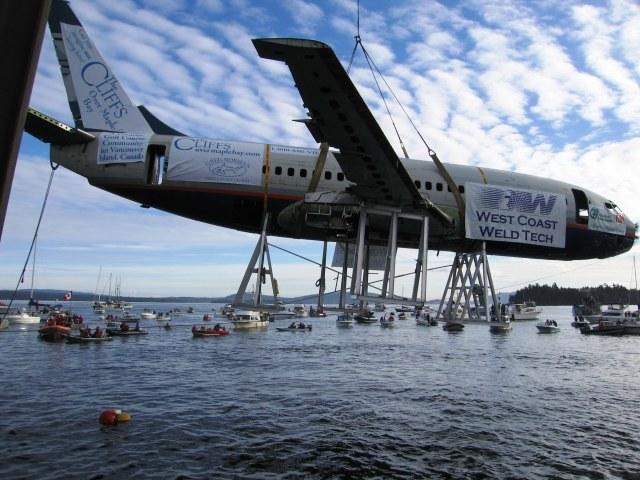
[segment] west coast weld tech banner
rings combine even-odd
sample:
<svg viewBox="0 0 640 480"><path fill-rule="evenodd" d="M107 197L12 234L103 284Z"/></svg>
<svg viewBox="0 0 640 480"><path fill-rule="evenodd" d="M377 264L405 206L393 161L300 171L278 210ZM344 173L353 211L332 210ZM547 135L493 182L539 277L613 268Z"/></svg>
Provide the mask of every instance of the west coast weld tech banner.
<svg viewBox="0 0 640 480"><path fill-rule="evenodd" d="M144 162L147 148L151 134L111 133L99 133L98 155L97 164L103 164Z"/></svg>
<svg viewBox="0 0 640 480"><path fill-rule="evenodd" d="M265 144L222 141L203 138L179 137L173 141L169 154L169 162L167 174L167 180L182 181L222 183L252 185L262 185L262 169L265 148Z"/></svg>
<svg viewBox="0 0 640 480"><path fill-rule="evenodd" d="M563 248L565 244L566 222L566 203L565 196L561 194L466 182L465 186L466 216L466 236L473 239L512 242Z"/></svg>

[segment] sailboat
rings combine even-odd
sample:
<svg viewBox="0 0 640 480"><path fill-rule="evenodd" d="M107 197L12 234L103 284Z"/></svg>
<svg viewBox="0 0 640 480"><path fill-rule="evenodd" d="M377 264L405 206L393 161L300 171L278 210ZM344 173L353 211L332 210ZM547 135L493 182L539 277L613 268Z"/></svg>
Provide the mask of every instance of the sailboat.
<svg viewBox="0 0 640 480"><path fill-rule="evenodd" d="M3 318L2 323L11 324L36 324L40 323L41 317L35 314L39 303L34 298L35 265L36 254L37 235L34 240L34 244L32 260L31 285L30 290L30 297L28 305L29 310L24 308L13 312L8 312ZM0 329L3 327L0 324Z"/></svg>

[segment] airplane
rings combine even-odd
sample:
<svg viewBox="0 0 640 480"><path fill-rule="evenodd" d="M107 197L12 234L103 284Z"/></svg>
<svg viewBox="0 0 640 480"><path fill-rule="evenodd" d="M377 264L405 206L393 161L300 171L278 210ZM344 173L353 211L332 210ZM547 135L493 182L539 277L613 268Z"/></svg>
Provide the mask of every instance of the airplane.
<svg viewBox="0 0 640 480"><path fill-rule="evenodd" d="M444 164L430 151L432 161L399 158L330 46L321 42L302 39L253 39L253 43L260 57L287 63L309 116L304 122L320 148L311 148L187 136L164 123L143 106L135 106L65 0L53 0L48 21L75 125L71 127L29 108L25 131L50 144L51 161L87 178L91 185L142 204L206 223L260 234L266 212L273 219L266 228L269 235L312 240L352 241L362 211L407 214L398 223L397 247L418 248L422 226L413 217L429 218L428 243L430 249L457 252L477 252L479 242L485 242L487 254L528 258L566 260L604 258L628 252L637 237L637 227L612 200L576 185L547 178L475 166ZM390 224L387 216L368 216L367 244L383 246L388 243Z"/></svg>

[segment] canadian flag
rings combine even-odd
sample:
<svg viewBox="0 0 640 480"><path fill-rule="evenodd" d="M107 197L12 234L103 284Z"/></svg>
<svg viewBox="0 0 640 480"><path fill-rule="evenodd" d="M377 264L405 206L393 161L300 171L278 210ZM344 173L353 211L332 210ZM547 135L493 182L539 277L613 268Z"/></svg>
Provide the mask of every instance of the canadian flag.
<svg viewBox="0 0 640 480"><path fill-rule="evenodd" d="M71 299L72 297L72 291L70 291L64 294L64 300L68 300L67 301Z"/></svg>

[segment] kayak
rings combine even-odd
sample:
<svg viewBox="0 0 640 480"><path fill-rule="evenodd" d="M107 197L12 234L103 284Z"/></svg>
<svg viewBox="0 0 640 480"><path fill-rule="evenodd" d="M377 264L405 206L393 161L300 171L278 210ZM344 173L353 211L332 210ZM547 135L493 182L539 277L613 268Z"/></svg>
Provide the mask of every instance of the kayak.
<svg viewBox="0 0 640 480"><path fill-rule="evenodd" d="M305 327L301 328L295 327L276 327L276 330L280 332L304 332L313 330L311 325Z"/></svg>
<svg viewBox="0 0 640 480"><path fill-rule="evenodd" d="M215 331L212 329L207 330L209 331L202 331L198 330L192 331L193 337L216 337L225 336L229 335L230 331L228 330L219 330Z"/></svg>
<svg viewBox="0 0 640 480"><path fill-rule="evenodd" d="M120 329L115 329L107 328L106 331L108 335L113 336L128 336L145 335L149 333L145 330L137 330L133 329L124 331Z"/></svg>
<svg viewBox="0 0 640 480"><path fill-rule="evenodd" d="M82 337L74 335L72 337L71 335L67 337L67 343L99 343L112 340L114 338L106 335L101 337Z"/></svg>

